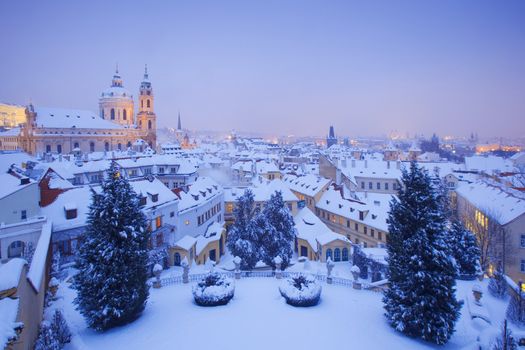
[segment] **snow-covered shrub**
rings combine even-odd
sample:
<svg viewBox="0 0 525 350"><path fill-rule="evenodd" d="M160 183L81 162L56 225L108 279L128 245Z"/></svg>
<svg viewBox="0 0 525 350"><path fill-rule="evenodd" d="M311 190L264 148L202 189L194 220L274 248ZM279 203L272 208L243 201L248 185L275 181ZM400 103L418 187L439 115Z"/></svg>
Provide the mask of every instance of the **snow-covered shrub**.
<svg viewBox="0 0 525 350"><path fill-rule="evenodd" d="M518 349L518 345L512 334L512 332L507 326L507 321L505 320L504 324L501 331L500 335L497 337L492 345L491 350L514 350Z"/></svg>
<svg viewBox="0 0 525 350"><path fill-rule="evenodd" d="M71 333L64 317L60 310L55 310L55 311L52 317L51 325L51 329L53 332L61 347L62 347L67 343L71 342Z"/></svg>
<svg viewBox="0 0 525 350"><path fill-rule="evenodd" d="M512 292L506 312L506 317L512 322L517 325L521 327L525 327L525 300L523 300L523 296L520 296L517 292ZM521 308L520 305L520 297L521 299ZM519 313L521 309L521 314Z"/></svg>
<svg viewBox="0 0 525 350"><path fill-rule="evenodd" d="M40 326L39 334L34 346L34 350L60 350L62 347L59 341L56 336L56 335L48 321L43 321Z"/></svg>
<svg viewBox="0 0 525 350"><path fill-rule="evenodd" d="M192 289L193 295L196 303L201 306L218 306L227 304L233 297L235 288L233 280L216 272L208 273L205 278L195 285Z"/></svg>
<svg viewBox="0 0 525 350"><path fill-rule="evenodd" d="M495 297L500 298L502 299L506 297L507 293L507 286L503 273L499 270L501 269L497 269L492 276L491 276L489 280L488 289L491 295Z"/></svg>
<svg viewBox="0 0 525 350"><path fill-rule="evenodd" d="M304 307L317 305L320 299L322 288L316 279L310 275L301 274L294 277L291 277L283 281L283 282L279 288L280 293L285 299L288 304L294 306Z"/></svg>

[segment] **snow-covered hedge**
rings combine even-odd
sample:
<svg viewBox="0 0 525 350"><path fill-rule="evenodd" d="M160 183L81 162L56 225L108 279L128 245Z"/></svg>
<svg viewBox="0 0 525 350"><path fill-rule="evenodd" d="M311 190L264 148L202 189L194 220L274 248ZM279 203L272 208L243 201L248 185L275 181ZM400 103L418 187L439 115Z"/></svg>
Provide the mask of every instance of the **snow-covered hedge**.
<svg viewBox="0 0 525 350"><path fill-rule="evenodd" d="M235 288L233 280L216 272L210 272L205 278L195 285L192 288L193 295L196 303L201 306L218 306L227 304L233 297Z"/></svg>
<svg viewBox="0 0 525 350"><path fill-rule="evenodd" d="M312 306L317 305L320 299L322 287L314 277L310 275L301 274L294 277L291 277L283 281L283 282L279 288L281 294L289 305L303 307Z"/></svg>

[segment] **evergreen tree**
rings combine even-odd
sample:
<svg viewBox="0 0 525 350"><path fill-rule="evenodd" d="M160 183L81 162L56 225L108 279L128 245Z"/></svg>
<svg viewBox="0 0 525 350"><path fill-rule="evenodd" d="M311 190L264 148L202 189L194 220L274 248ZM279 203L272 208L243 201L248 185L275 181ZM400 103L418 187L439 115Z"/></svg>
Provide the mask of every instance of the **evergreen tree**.
<svg viewBox="0 0 525 350"><path fill-rule="evenodd" d="M353 265L358 266L360 270L360 272L359 277L363 279L368 279L368 269L370 261L369 260L366 255L362 250L360 245L354 245L353 248L352 261Z"/></svg>
<svg viewBox="0 0 525 350"><path fill-rule="evenodd" d="M389 264L387 273L391 287L385 292L383 300L387 318L392 327L410 336L420 338L438 344L445 344L454 332L454 325L459 316L460 303L455 299L455 284L456 268L453 260L449 255L450 249L446 240L446 221L443 214L442 195L432 184L431 178L426 170L420 168L413 161L408 172L405 168L402 172L403 187L398 191L398 198L392 200L388 219L389 235L387 240L388 260Z"/></svg>
<svg viewBox="0 0 525 350"><path fill-rule="evenodd" d="M47 321L43 321L40 326L39 334L34 346L34 350L61 350L62 346L57 338L50 325Z"/></svg>
<svg viewBox="0 0 525 350"><path fill-rule="evenodd" d="M69 343L71 339L71 333L61 311L57 309L54 313L52 317L51 328L57 340L62 347L67 343Z"/></svg>
<svg viewBox="0 0 525 350"><path fill-rule="evenodd" d="M229 250L233 256L237 256L241 258L241 269L246 270L250 270L254 268L259 258L259 253L257 225L254 220L255 213L254 208L254 194L248 189L237 201L234 211L235 221L228 234L226 243Z"/></svg>
<svg viewBox="0 0 525 350"><path fill-rule="evenodd" d="M75 276L74 285L78 292L75 302L79 311L86 319L88 325L97 330L104 330L131 322L139 316L145 307L149 292L147 283L148 235L146 219L140 208L139 199L127 180L122 176L116 163L112 163L108 170L100 192L92 191L92 202L89 208L88 222L79 251L77 262L79 273Z"/></svg>
<svg viewBox="0 0 525 350"><path fill-rule="evenodd" d="M265 205L264 209L256 222L259 223L258 227L260 232L264 230L260 236L261 256L263 262L275 269L274 259L278 256L282 259L281 267L283 270L289 265L293 252L293 244L295 239L294 222L291 214L283 199L281 191L276 191Z"/></svg>
<svg viewBox="0 0 525 350"><path fill-rule="evenodd" d="M504 275L500 267L498 267L490 278L489 280L488 289L491 295L497 298L502 299L506 297L507 293L507 284L505 280Z"/></svg>
<svg viewBox="0 0 525 350"><path fill-rule="evenodd" d="M467 278L474 278L478 273L480 269L479 262L481 252L476 238L473 233L465 229L464 225L458 220L454 220L451 225L451 228L449 234L452 255L456 261L458 272L459 275Z"/></svg>

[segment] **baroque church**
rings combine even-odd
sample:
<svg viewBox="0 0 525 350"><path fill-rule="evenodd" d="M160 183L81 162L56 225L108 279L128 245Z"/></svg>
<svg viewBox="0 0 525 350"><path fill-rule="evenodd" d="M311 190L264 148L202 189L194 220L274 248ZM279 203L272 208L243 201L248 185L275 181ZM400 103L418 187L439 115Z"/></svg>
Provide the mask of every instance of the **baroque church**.
<svg viewBox="0 0 525 350"><path fill-rule="evenodd" d="M124 88L123 82L117 67L110 87L103 91L99 99L99 113L83 110L38 107L31 104L25 109L26 121L20 125L18 136L18 147L33 155L42 155L48 153L57 154L103 152L127 149L136 143L147 143L154 151L156 147L156 115L154 111L154 96L152 87L146 67L139 90L138 113L134 113L134 102L132 94Z"/></svg>

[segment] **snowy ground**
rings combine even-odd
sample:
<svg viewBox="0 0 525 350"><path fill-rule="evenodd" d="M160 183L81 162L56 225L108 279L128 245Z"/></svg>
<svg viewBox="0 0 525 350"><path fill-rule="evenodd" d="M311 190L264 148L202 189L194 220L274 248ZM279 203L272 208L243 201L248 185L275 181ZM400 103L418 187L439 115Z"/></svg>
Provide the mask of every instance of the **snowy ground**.
<svg viewBox="0 0 525 350"><path fill-rule="evenodd" d="M492 318L499 321L493 326L486 327L483 322L471 321L464 304L462 311L462 316L456 327L457 331L446 346L440 347L405 337L389 327L384 318L380 293L353 290L347 287L323 284L321 303L313 308L295 308L286 304L278 291L278 280L271 278L246 278L236 282L235 298L227 305L211 308L198 307L192 302L191 285L174 285L152 290L146 309L141 317L132 324L103 333L98 333L87 328L83 319L71 304L76 292L68 288L68 282L63 282L59 290L59 298L46 313L50 314L53 308L62 308L73 334L73 341L65 349L144 349L148 348L163 349L171 348L194 349L213 348L218 350L247 349L329 349L336 348L379 349L474 349L475 341L480 332L487 338L498 328L507 304L492 298L485 293L483 299ZM472 285L479 282L467 282L459 281L457 297L461 299L471 292ZM481 285L486 291L486 282Z"/></svg>

